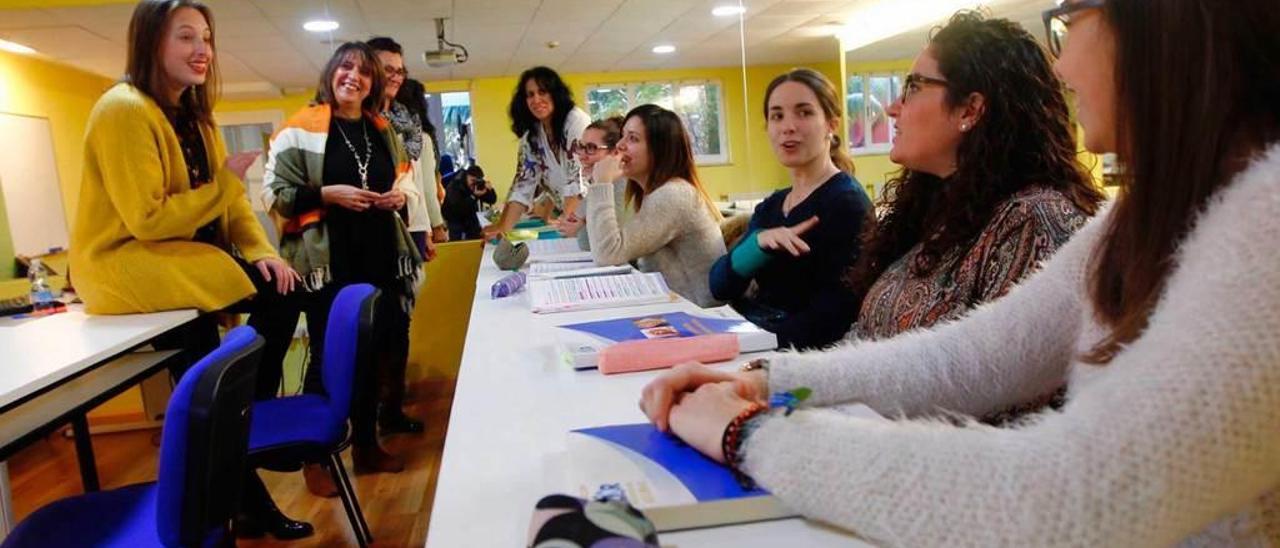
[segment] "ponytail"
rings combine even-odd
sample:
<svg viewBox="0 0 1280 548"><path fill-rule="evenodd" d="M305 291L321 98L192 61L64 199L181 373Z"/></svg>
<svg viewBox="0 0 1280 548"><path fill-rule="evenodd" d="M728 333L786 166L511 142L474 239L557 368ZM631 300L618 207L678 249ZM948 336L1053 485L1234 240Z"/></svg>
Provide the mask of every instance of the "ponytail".
<svg viewBox="0 0 1280 548"><path fill-rule="evenodd" d="M831 160L838 169L852 177L855 175L855 166L853 160L838 133L832 134L830 149L829 152Z"/></svg>

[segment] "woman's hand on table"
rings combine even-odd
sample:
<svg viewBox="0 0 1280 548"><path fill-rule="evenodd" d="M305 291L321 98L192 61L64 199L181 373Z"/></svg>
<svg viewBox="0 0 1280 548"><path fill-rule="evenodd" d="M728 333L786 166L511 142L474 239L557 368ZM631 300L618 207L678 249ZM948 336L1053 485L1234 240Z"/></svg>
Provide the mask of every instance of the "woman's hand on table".
<svg viewBox="0 0 1280 548"><path fill-rule="evenodd" d="M673 407L690 393L705 385L720 383L729 383L740 397L747 401L765 402L769 395L765 376L761 371L742 372L736 371L730 372L707 367L697 363L685 363L677 366L661 374L643 389L640 402L641 409L655 426L661 431L669 431L671 426Z"/></svg>
<svg viewBox="0 0 1280 548"><path fill-rule="evenodd" d="M742 413L754 405L752 401L742 396L736 383L732 382L705 383L693 391L685 393L671 409L669 415L670 431L703 454L721 463L725 463L725 456L723 452L723 438L729 424Z"/></svg>

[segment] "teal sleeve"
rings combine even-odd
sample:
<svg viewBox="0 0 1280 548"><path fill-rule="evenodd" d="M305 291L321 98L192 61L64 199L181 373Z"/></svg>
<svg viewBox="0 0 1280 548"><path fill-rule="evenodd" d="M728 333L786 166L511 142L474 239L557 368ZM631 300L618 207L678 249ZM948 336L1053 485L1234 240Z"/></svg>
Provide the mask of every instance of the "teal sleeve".
<svg viewBox="0 0 1280 548"><path fill-rule="evenodd" d="M769 255L759 246L758 239L759 229L748 234L734 249L731 254L731 263L733 272L743 278L753 278L755 274L769 262Z"/></svg>

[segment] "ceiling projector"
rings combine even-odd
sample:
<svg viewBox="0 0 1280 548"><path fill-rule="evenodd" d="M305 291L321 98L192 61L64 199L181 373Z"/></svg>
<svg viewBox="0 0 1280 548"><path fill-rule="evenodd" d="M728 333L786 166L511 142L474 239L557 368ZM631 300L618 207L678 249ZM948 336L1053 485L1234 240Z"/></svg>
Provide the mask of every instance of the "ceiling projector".
<svg viewBox="0 0 1280 548"><path fill-rule="evenodd" d="M435 18L438 46L437 50L428 50L423 53L423 60L431 68L445 68L466 62L469 55L467 49L460 44L452 43L445 39L444 22L446 18Z"/></svg>

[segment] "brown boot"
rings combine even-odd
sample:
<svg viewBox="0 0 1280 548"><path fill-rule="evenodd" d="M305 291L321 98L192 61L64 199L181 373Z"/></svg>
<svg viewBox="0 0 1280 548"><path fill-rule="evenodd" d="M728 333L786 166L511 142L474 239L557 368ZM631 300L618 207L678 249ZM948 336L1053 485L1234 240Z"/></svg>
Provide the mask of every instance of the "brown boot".
<svg viewBox="0 0 1280 548"><path fill-rule="evenodd" d="M391 454L382 449L378 444L366 447L353 446L353 461L356 474L382 473L397 473L404 470L405 464L402 458Z"/></svg>
<svg viewBox="0 0 1280 548"><path fill-rule="evenodd" d="M308 491L317 496L329 498L338 496L339 492L337 487L328 468L324 465L320 464L305 464L303 472Z"/></svg>

